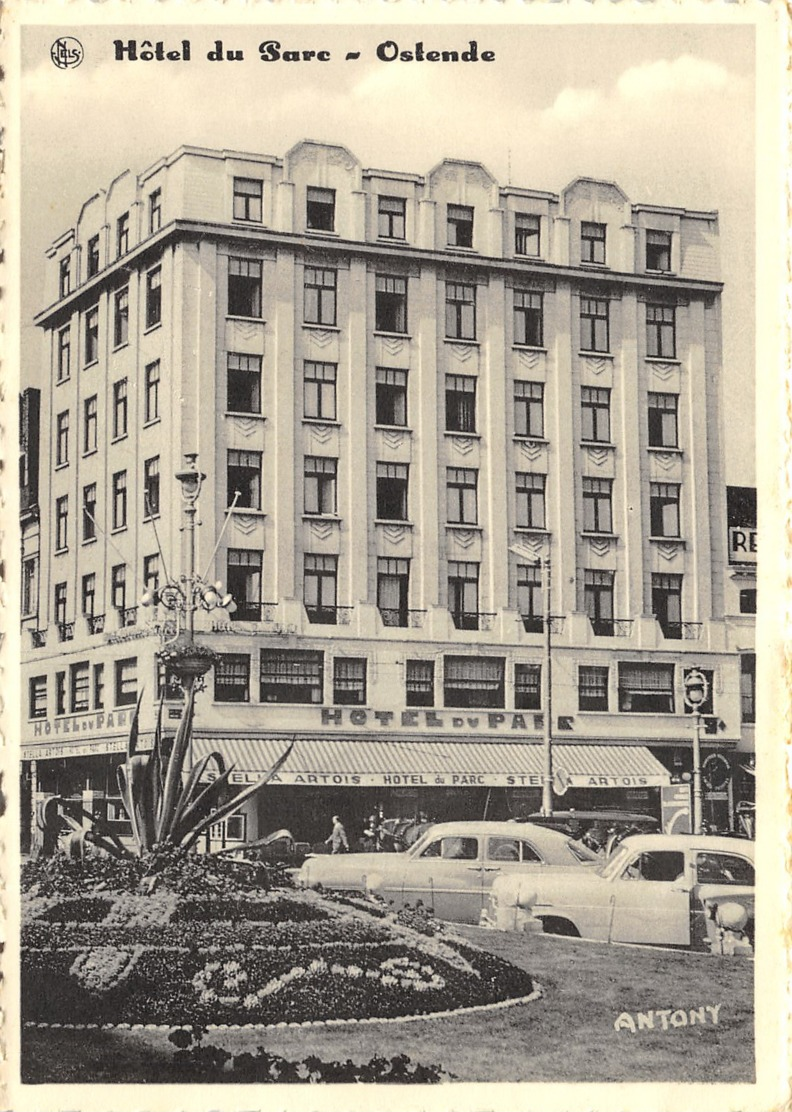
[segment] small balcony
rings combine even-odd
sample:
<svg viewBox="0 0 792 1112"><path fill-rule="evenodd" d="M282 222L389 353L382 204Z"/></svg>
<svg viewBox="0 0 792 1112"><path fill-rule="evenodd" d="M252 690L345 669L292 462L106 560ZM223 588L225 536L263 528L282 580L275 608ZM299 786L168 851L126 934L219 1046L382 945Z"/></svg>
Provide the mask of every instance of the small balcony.
<svg viewBox="0 0 792 1112"><path fill-rule="evenodd" d="M590 618L590 622L593 633L597 636L610 637L630 637L633 623L633 619L613 618L608 619L600 618L601 619Z"/></svg>
<svg viewBox="0 0 792 1112"><path fill-rule="evenodd" d="M251 622L260 623L273 621L276 611L277 603L271 602L255 602L243 600L236 602L236 610L229 615L231 622Z"/></svg>
<svg viewBox="0 0 792 1112"><path fill-rule="evenodd" d="M326 625L350 625L353 607L349 606L310 606L306 604L305 609L310 623Z"/></svg>
<svg viewBox="0 0 792 1112"><path fill-rule="evenodd" d="M524 630L529 633L542 633L544 629L544 616L535 614L521 614L520 619L522 622Z"/></svg>
<svg viewBox="0 0 792 1112"><path fill-rule="evenodd" d="M455 628L461 630L478 630L487 631L492 629L497 613L483 612L455 611L450 611Z"/></svg>
<svg viewBox="0 0 792 1112"><path fill-rule="evenodd" d="M138 608L136 607L130 607L119 610L119 614L122 627L129 627L137 624L137 614Z"/></svg>
<svg viewBox="0 0 792 1112"><path fill-rule="evenodd" d="M57 624L58 634L58 638L60 642L64 642L71 641L74 636L74 621L70 622L61 622Z"/></svg>
<svg viewBox="0 0 792 1112"><path fill-rule="evenodd" d="M105 622L105 614L94 615L88 614L85 616L89 634L98 634L104 632Z"/></svg>
<svg viewBox="0 0 792 1112"><path fill-rule="evenodd" d="M47 629L34 629L30 631L31 634L32 644L34 648L42 648L46 646Z"/></svg>
<svg viewBox="0 0 792 1112"><path fill-rule="evenodd" d="M703 623L699 622L664 622L657 619L665 639L682 640L696 640L700 639Z"/></svg>
<svg viewBox="0 0 792 1112"><path fill-rule="evenodd" d="M415 610L404 608L388 608L380 607L379 612L383 623L386 627L423 628L426 610Z"/></svg>

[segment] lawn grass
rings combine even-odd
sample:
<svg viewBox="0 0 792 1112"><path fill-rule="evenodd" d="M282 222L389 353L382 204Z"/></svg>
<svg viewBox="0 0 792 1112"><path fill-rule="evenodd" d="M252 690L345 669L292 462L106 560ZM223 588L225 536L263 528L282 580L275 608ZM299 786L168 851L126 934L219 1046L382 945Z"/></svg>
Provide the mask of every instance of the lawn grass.
<svg viewBox="0 0 792 1112"><path fill-rule="evenodd" d="M607 945L549 936L529 936L458 927L459 933L532 973L546 991L543 1000L510 1008L442 1019L349 1027L210 1032L207 1040L237 1053L264 1044L268 1050L296 1060L312 1053L326 1060L366 1061L376 1055L406 1054L415 1062L440 1065L459 1081L474 1082L752 1082L754 1078L753 1033L753 962L748 959ZM23 1081L28 1083L165 1082L175 1080L169 1067L171 1049L164 1032L73 1031L24 1029L23 1036ZM653 1009L690 1009L720 1004L719 1023L645 1031L614 1030L614 1022L623 1011L634 1015Z"/></svg>

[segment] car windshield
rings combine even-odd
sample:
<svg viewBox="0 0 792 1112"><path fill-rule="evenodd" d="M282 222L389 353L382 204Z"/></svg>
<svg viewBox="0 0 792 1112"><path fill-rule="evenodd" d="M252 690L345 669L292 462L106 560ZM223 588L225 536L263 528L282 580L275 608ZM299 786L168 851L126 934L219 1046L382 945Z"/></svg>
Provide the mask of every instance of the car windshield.
<svg viewBox="0 0 792 1112"><path fill-rule="evenodd" d="M576 859L582 863L595 862L600 862L599 856L582 842L571 839L567 842L567 846L570 852Z"/></svg>
<svg viewBox="0 0 792 1112"><path fill-rule="evenodd" d="M602 867L599 872L603 879L609 880L620 874L631 854L630 846L622 845L606 863Z"/></svg>

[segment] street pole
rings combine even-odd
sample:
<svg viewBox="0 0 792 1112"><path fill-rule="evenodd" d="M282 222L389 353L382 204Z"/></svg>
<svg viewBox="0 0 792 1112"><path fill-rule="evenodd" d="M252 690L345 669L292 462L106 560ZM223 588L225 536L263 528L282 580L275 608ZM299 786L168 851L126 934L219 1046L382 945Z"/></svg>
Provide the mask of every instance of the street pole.
<svg viewBox="0 0 792 1112"><path fill-rule="evenodd" d="M694 716L693 768L693 834L702 834L702 781L701 758L701 715L700 710L696 709Z"/></svg>
<svg viewBox="0 0 792 1112"><path fill-rule="evenodd" d="M543 772L541 813L544 817L552 815L553 804L552 721L552 648L551 637L552 629L551 606L551 561L549 556L543 560L544 582L544 609L545 613L544 638L544 660L543 671L544 675L543 692Z"/></svg>

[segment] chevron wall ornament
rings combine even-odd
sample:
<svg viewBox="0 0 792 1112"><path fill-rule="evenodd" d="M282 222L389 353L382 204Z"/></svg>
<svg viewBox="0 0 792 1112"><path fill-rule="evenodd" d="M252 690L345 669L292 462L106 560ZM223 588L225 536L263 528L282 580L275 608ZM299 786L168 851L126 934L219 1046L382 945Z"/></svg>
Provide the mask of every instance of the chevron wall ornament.
<svg viewBox="0 0 792 1112"><path fill-rule="evenodd" d="M321 329L310 329L308 332L309 340L313 347L325 348L332 342L334 333Z"/></svg>
<svg viewBox="0 0 792 1112"><path fill-rule="evenodd" d="M395 337L381 337L380 341L385 351L392 356L397 356L402 352L405 346L405 340Z"/></svg>
<svg viewBox="0 0 792 1112"><path fill-rule="evenodd" d="M310 531L315 538L320 541L325 541L332 535L335 523L327 521L320 521L312 520L309 524Z"/></svg>
<svg viewBox="0 0 792 1112"><path fill-rule="evenodd" d="M476 444L476 440L466 437L453 436L449 439L453 448L458 454L465 456L469 454L474 448Z"/></svg>
<svg viewBox="0 0 792 1112"><path fill-rule="evenodd" d="M593 554L600 557L605 556L609 553L611 546L614 542L612 538L603 537L601 538L589 538L589 548Z"/></svg>
<svg viewBox="0 0 792 1112"><path fill-rule="evenodd" d="M543 446L537 442L520 440L519 443L519 452L527 461L534 462L539 459L543 452Z"/></svg>
<svg viewBox="0 0 792 1112"><path fill-rule="evenodd" d="M235 531L245 536L249 536L255 529L259 519L255 516L234 513L233 518L233 524Z"/></svg>
<svg viewBox="0 0 792 1112"><path fill-rule="evenodd" d="M332 426L318 424L312 424L310 427L311 440L316 444L323 445L329 441L333 435L334 430Z"/></svg>
<svg viewBox="0 0 792 1112"><path fill-rule="evenodd" d="M399 430L390 429L383 432L382 437L383 441L388 448L392 449L396 449L401 446L407 437L406 433Z"/></svg>

